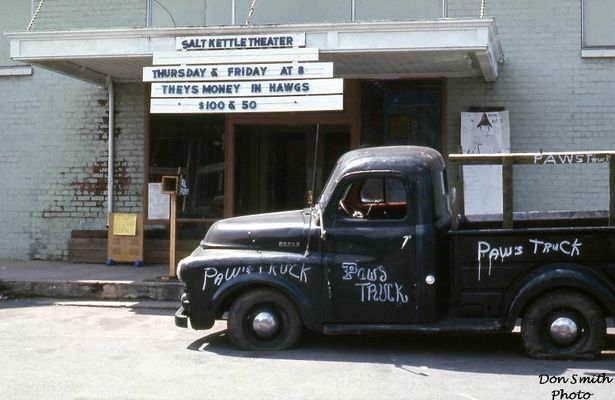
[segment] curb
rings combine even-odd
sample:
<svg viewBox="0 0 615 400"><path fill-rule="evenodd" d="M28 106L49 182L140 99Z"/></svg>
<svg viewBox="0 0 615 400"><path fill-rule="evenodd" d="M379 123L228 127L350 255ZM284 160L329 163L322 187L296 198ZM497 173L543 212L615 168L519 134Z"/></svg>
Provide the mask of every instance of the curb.
<svg viewBox="0 0 615 400"><path fill-rule="evenodd" d="M74 298L96 300L130 300L143 299L161 301L178 301L183 291L183 285L179 282L144 282L116 281L0 281L0 293L12 297L38 297L61 298Z"/></svg>

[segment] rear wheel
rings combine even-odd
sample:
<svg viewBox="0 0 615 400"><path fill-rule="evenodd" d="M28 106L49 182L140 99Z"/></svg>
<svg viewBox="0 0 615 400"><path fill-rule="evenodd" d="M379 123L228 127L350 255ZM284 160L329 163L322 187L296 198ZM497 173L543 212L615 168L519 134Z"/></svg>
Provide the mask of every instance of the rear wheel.
<svg viewBox="0 0 615 400"><path fill-rule="evenodd" d="M575 292L559 291L546 294L533 302L529 307L522 320L521 334L526 351L531 357L538 358L569 359L593 359L599 355L605 342L606 334L606 324L604 314L595 302L587 296Z"/></svg>
<svg viewBox="0 0 615 400"><path fill-rule="evenodd" d="M233 304L230 310L228 320L228 329L231 342L236 346L245 350L278 350L290 348L298 342L304 328L294 305L286 296L274 290L268 289L260 289L248 292L240 296Z"/></svg>

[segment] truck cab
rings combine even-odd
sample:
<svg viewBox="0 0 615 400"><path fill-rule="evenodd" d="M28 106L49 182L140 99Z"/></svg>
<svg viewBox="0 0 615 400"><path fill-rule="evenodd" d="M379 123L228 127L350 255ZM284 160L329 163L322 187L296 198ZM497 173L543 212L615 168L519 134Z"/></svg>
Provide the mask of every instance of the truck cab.
<svg viewBox="0 0 615 400"><path fill-rule="evenodd" d="M466 266L458 267L452 256L480 261L481 248L475 245L481 236L463 239L465 249L458 248L461 241L451 238L451 215L444 160L438 152L430 148L410 146L392 146L351 151L340 158L315 205L307 209L238 217L219 221L212 226L198 248L178 265L178 277L185 284L186 292L176 316L176 325L186 327L189 323L195 329L209 329L216 320L227 316L229 337L237 347L253 350L273 350L287 348L296 344L303 329L333 334L390 331L396 332L431 331L511 331L516 319L535 298L529 297L513 311L512 300L498 312L487 312L485 307L474 313L458 308L464 293L481 293L480 289L460 281ZM606 333L604 318L612 314L615 292L611 280L600 288L607 291L600 303L602 324L591 330L599 336ZM509 276L500 291L503 299L521 279L539 266L530 259L514 276ZM563 352L566 356L597 354L594 347L590 353L582 346ZM571 311L560 314L567 324L591 324L570 317ZM532 355L553 355L542 347ZM578 331L574 340L582 339ZM564 325L560 330L573 329Z"/></svg>

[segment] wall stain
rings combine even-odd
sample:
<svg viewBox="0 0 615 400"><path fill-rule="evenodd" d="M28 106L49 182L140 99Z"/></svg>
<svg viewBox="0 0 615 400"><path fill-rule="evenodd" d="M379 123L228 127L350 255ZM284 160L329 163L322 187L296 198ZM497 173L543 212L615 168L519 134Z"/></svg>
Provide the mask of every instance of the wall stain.
<svg viewBox="0 0 615 400"><path fill-rule="evenodd" d="M107 160L102 160L83 167L71 167L68 172L61 174L76 177L72 180L64 185L72 190L72 195L68 198L60 202L56 200L48 209L42 212L42 218L75 218L74 213L82 211L88 216L79 218L97 218L99 214L105 212L107 196ZM116 200L121 197L130 195L130 188L132 180L128 172L128 161L124 159L114 161L114 197ZM94 212L94 209L99 209L100 211ZM79 179L75 176L81 176Z"/></svg>
<svg viewBox="0 0 615 400"><path fill-rule="evenodd" d="M73 181L68 185L74 189L75 195L88 194L96 196L106 195L107 187L107 161L97 161L83 170L91 170L91 176L84 179ZM123 196L128 194L128 190L130 185L131 179L128 173L127 160L123 159L114 161L114 190L116 196Z"/></svg>
<svg viewBox="0 0 615 400"><path fill-rule="evenodd" d="M98 99L97 101L100 106L105 107L105 111L96 124L96 128L95 132L96 140L105 142L108 141L109 119L108 99ZM115 126L114 131L114 138L120 137L121 133L121 129Z"/></svg>
<svg viewBox="0 0 615 400"><path fill-rule="evenodd" d="M61 180L52 186L51 193L55 198L47 208L42 211L42 218L50 219L64 218L68 219L75 218L80 220L89 219L98 219L104 217L106 212L107 194L107 149L98 144L94 146L99 150L93 155L94 161L87 164L70 166L59 173ZM129 167L127 159L116 159L114 163L114 200L118 201L123 197L131 197L130 188L132 181L129 172ZM94 122L94 142L108 142L109 116L108 99L100 98L95 101L100 108L100 114ZM121 133L121 129L117 127L114 131L114 137L118 137ZM35 254L39 249L34 248L30 253Z"/></svg>

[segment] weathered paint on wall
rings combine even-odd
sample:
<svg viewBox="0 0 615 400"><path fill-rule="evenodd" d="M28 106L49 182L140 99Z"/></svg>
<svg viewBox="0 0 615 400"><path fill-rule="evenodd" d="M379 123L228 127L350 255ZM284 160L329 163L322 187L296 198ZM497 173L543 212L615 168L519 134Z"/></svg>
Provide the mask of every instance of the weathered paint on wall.
<svg viewBox="0 0 615 400"><path fill-rule="evenodd" d="M0 77L0 92L3 96L0 106L0 140L0 181L4 187L0 200L0 258L43 258L54 259L66 257L68 239L72 229L104 229L106 225L106 176L108 107L106 88L36 68L32 76ZM496 18L506 60L500 67L500 75L496 83L487 83L479 79L448 79L446 132L449 152L457 151L459 144L460 113L474 106L502 106L510 111L512 151L606 149L615 149L615 59L581 59L581 2L577 0L516 1L492 0L487 3L486 16ZM520 209L584 209L607 208L606 166L577 166L519 167L515 169L515 208ZM142 84L116 84L116 182L114 203L117 211L141 211L143 206L143 176L145 91ZM57 0L45 3L33 30L120 27L142 27L145 22L145 0L114 0L106 2ZM448 0L449 16L478 18L480 2L473 0Z"/></svg>
<svg viewBox="0 0 615 400"><path fill-rule="evenodd" d="M36 68L32 76L22 77L0 78L0 89L4 95L3 104L0 108L0 119L3 123L0 151L0 179L5 187L0 201L0 258L33 258L58 259L66 256L68 238L72 229L106 229L107 139L105 131L108 118L107 89ZM142 84L118 84L116 88L116 117L115 206L118 211L142 211L144 103Z"/></svg>

